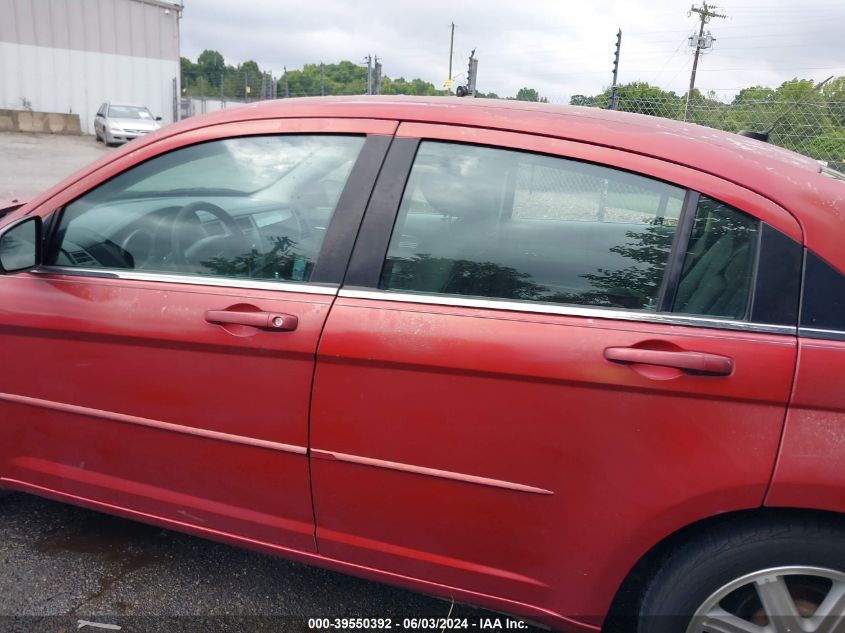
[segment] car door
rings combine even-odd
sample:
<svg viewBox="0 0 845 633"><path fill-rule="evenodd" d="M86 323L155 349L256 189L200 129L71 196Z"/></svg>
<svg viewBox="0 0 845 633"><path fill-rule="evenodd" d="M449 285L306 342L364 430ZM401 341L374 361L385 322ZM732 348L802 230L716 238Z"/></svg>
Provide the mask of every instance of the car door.
<svg viewBox="0 0 845 633"><path fill-rule="evenodd" d="M309 551L315 550L307 454L310 395L317 342L347 261L355 231L395 124L388 122L292 119L224 125L171 137L109 164L40 207L54 209L45 266L31 273L0 277L0 345L8 362L2 364L0 473L6 485L214 534Z"/></svg>
<svg viewBox="0 0 845 633"><path fill-rule="evenodd" d="M599 621L624 575L654 543L685 524L719 512L760 505L772 470L795 364L800 231L792 216L762 197L710 175L617 150L528 135L450 126L402 123L370 204L343 287L327 322L319 347L311 425L312 474L319 552L453 588L540 607L557 614Z"/></svg>

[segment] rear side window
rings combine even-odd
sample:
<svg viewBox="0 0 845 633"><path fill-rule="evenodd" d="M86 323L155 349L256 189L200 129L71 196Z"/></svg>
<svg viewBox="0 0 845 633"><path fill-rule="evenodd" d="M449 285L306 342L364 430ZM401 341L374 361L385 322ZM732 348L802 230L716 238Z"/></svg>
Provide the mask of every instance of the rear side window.
<svg viewBox="0 0 845 633"><path fill-rule="evenodd" d="M661 285L685 193L683 189L626 172L564 159L521 152L436 142L423 142L420 147L398 215L381 278L383 289L649 310L657 310Z"/></svg>
<svg viewBox="0 0 845 633"><path fill-rule="evenodd" d="M757 222L732 208L701 196L688 236L677 236L687 190L650 178L602 166L523 152L437 142L421 143L396 220L379 287L389 290L653 311L672 309L679 313L738 318L746 315L756 250ZM666 296L667 273L671 261L679 270L673 277L678 286L673 299ZM669 258L675 243L688 244L682 257Z"/></svg>

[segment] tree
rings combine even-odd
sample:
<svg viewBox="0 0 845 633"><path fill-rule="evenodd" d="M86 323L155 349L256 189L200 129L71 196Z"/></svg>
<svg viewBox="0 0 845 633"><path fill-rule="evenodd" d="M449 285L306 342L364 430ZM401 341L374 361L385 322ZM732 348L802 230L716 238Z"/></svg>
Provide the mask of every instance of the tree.
<svg viewBox="0 0 845 633"><path fill-rule="evenodd" d="M259 98L263 74L256 62L251 59L239 65L236 72L239 75L240 83L238 94L246 99Z"/></svg>
<svg viewBox="0 0 845 633"><path fill-rule="evenodd" d="M583 95L573 95L570 99L570 105L579 106L594 107L596 104L596 98Z"/></svg>
<svg viewBox="0 0 845 633"><path fill-rule="evenodd" d="M225 61L222 54L214 50L206 49L199 56L197 62L197 66L199 70L199 75L203 76L208 83L219 88L221 79L226 69Z"/></svg>
<svg viewBox="0 0 845 633"><path fill-rule="evenodd" d="M683 101L673 92L668 92L644 82L635 82L617 85L618 110L665 117L678 118L683 111ZM608 88L595 97L584 97L585 100L592 100L592 104L605 108L610 102L611 88ZM591 103L581 103L586 106Z"/></svg>
<svg viewBox="0 0 845 633"><path fill-rule="evenodd" d="M518 91L516 96L516 100L535 102L540 101L539 93L536 89L524 87Z"/></svg>

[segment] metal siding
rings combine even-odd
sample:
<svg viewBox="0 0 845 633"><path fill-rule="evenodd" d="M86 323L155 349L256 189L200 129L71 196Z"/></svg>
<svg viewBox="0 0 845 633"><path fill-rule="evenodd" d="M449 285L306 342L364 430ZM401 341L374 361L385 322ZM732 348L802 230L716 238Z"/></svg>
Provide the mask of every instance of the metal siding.
<svg viewBox="0 0 845 633"><path fill-rule="evenodd" d="M112 31L115 37L115 50L117 50L117 42L122 42L127 43L131 42L132 34L132 26L128 10L124 7L123 11L124 11L123 15L118 16L116 10L112 10L112 22L113 26Z"/></svg>
<svg viewBox="0 0 845 633"><path fill-rule="evenodd" d="M83 131L93 133L94 114L104 101L121 101L145 104L166 123L173 121L173 78L179 78L178 22L176 6L160 2L133 0L0 0L0 108L22 109L26 107L39 111L79 114Z"/></svg>
<svg viewBox="0 0 845 633"><path fill-rule="evenodd" d="M118 13L118 9L124 4L113 2L109 0L99 0L100 34L103 52L111 52L115 53L119 52L118 43L120 41L117 35Z"/></svg>
<svg viewBox="0 0 845 633"><path fill-rule="evenodd" d="M176 8L139 0L0 0L0 41L62 49L67 48L92 52L173 60L179 60Z"/></svg>
<svg viewBox="0 0 845 633"><path fill-rule="evenodd" d="M50 21L51 33L49 46L58 49L66 49L70 48L69 16L68 4L68 0L51 0L51 14Z"/></svg>

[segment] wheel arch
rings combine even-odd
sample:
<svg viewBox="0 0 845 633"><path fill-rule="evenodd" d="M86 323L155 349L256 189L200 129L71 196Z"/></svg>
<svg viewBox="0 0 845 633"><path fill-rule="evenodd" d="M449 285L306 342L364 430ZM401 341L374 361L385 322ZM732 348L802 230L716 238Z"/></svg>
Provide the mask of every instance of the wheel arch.
<svg viewBox="0 0 845 633"><path fill-rule="evenodd" d="M634 633L636 629L636 613L650 579L656 571L667 559L676 547L714 531L744 524L800 518L809 521L833 521L845 526L845 513L808 508L762 507L731 511L707 517L681 527L663 538L646 551L629 571L617 589L607 615L602 625L602 631L609 633Z"/></svg>

